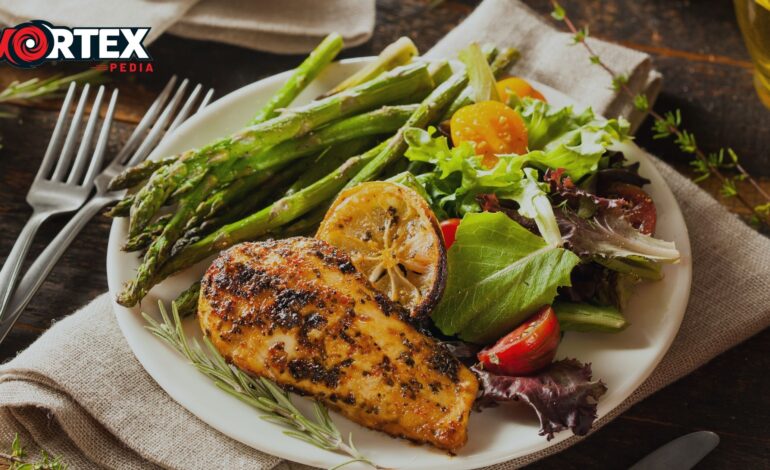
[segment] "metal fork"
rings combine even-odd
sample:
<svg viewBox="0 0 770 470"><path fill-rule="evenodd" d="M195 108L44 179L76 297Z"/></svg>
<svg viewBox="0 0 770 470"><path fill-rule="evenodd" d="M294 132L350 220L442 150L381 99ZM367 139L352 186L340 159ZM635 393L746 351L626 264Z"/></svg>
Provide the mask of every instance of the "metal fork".
<svg viewBox="0 0 770 470"><path fill-rule="evenodd" d="M11 304L10 314L4 318L0 316L0 342L2 342L60 257L75 237L92 217L98 213L107 205L124 198L126 190L108 191L109 181L120 172L145 160L165 135L177 127L190 116L207 106L213 95L214 90L210 89L201 97L203 89L201 84L196 85L182 105L181 105L190 81L184 79L174 91L177 79L174 75L140 121L118 154L96 178L96 194L81 208L34 262L21 281Z"/></svg>
<svg viewBox="0 0 770 470"><path fill-rule="evenodd" d="M69 87L50 141L40 167L27 195L26 201L33 209L33 213L19 235L0 272L0 319L8 306L12 296L21 267L34 237L42 223L53 215L76 210L85 202L92 189L95 177L101 165L112 120L118 90L113 91L107 111L93 153L91 150L105 88L100 86L96 95L82 137L79 133L90 89L87 83L83 88L67 130L68 116L77 85L73 82ZM80 137L80 144L76 154L75 147Z"/></svg>

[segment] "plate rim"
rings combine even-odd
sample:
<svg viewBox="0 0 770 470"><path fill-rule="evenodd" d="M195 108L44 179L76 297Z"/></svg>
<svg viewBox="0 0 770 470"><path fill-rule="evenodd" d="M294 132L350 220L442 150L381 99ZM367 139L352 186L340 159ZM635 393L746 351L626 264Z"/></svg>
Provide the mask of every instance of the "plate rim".
<svg viewBox="0 0 770 470"><path fill-rule="evenodd" d="M244 442L226 429L203 418L186 404L184 398L171 391L172 384L168 383L164 375L141 347L139 339L131 333L127 315L135 316L141 307L126 308L116 303L116 296L122 286L115 271L123 268L116 266L119 246L123 239L119 227L121 220L115 219L111 225L106 260L109 291L120 330L135 357L145 370L170 398L206 424L248 447L284 459L309 465L322 466L346 460L345 456L329 451L311 452L307 454L277 450L273 446L268 449ZM665 340L646 369L629 388L629 392L610 405L600 402L603 408L610 407L596 420L599 421L623 403L646 381L668 351L680 328L687 308L692 282L692 264L689 234L678 202L669 186L651 160L651 155L633 144L639 151L639 158L649 165L648 171L655 173L663 183L656 191L662 191L674 202L670 216L674 219L671 223L683 229L684 245L677 241L682 258L680 266L684 269L686 288L677 297L675 328L671 328ZM556 438L537 447L494 457L483 458L477 457L463 465L463 461L472 458L473 454L456 457L442 464L442 468L476 468L503 462L540 452L573 437L569 431L556 434ZM245 85L219 98L209 106L219 103L223 106L238 99L238 95L247 94L253 88L264 87L289 77L292 69ZM578 106L583 106L577 100L537 81L529 80L539 88L544 89L549 93L557 94ZM374 57L359 57L334 62L332 65L366 63ZM194 126L197 118L203 119L205 112L199 117L194 116L183 123L170 135L183 132L188 126ZM150 158L159 157L157 148L151 153ZM297 446L308 444L298 442ZM593 427L591 433L599 428Z"/></svg>

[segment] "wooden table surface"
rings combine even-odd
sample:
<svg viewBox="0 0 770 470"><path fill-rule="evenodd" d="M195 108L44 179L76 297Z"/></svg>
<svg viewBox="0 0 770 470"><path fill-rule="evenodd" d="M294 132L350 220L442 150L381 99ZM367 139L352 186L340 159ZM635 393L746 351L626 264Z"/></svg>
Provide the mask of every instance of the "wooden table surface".
<svg viewBox="0 0 770 470"><path fill-rule="evenodd" d="M665 78L663 92L654 108L660 112L681 107L687 128L695 133L701 146L709 150L728 145L741 155L745 166L761 178L762 185L770 190L770 111L761 106L751 85L751 65L735 21L731 3L725 0L613 0L599 1L561 0L577 24L589 23L592 35L650 53ZM713 430L721 436L721 445L702 462L702 468L770 468L770 331L764 331L627 411L623 415L571 449L537 463L535 468L623 468L675 437L697 430ZM156 69L152 75L112 75L113 83L120 87L121 97L112 150L119 145L171 74L178 74L217 89L217 97L264 77L293 67L302 60L302 56L281 56L222 45L165 36L149 47ZM61 259L0 350L0 360L7 360L31 343L53 323L107 289L105 258L110 221L100 216L89 224ZM38 167L54 123L59 103L55 101L17 107L18 119L0 119L0 262L5 258L30 212L24 197ZM373 55L401 35L409 35L424 52L472 11L477 1L443 1L431 8L429 0L378 1L377 24L372 41L343 53L347 57ZM669 143L651 139L649 120L641 127L637 142L687 173L687 159ZM0 87L17 78L42 76L69 69L48 67L23 72L2 65ZM40 251L67 219L58 218L46 224L33 245L32 255ZM546 0L526 1L544 16L551 10ZM716 195L719 187L708 182L703 186ZM741 211L733 201L724 201L732 210Z"/></svg>

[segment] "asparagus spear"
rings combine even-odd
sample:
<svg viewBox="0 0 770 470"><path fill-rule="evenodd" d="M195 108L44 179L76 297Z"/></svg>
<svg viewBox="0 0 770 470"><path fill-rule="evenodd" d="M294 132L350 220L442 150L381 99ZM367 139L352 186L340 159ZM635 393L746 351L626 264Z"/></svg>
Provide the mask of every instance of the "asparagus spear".
<svg viewBox="0 0 770 470"><path fill-rule="evenodd" d="M151 176L153 172L162 167L169 165L177 160L176 155L155 160L146 160L135 166L128 168L113 178L108 185L108 190L112 191L126 189L133 187L142 182Z"/></svg>
<svg viewBox="0 0 770 470"><path fill-rule="evenodd" d="M138 236L129 238L122 248L123 251L132 252L141 250L147 248L152 242L163 230L165 226L171 218L171 214L165 214L157 219L157 220L150 225L141 233Z"/></svg>
<svg viewBox="0 0 770 470"><path fill-rule="evenodd" d="M421 103L417 109L397 133L387 141L387 145L378 156L368 162L366 166L349 181L346 187L350 187L362 182L368 181L376 177L387 166L402 156L407 146L404 137L404 131L411 127L426 127L437 119L445 109L459 94L468 83L468 78L465 71L456 73L432 91L430 95Z"/></svg>
<svg viewBox="0 0 770 470"><path fill-rule="evenodd" d="M119 201L103 214L109 217L125 217L129 216L131 207L133 203L134 199L134 194L127 194L124 198Z"/></svg>
<svg viewBox="0 0 770 470"><path fill-rule="evenodd" d="M131 219L129 225L129 235L133 236L140 232L152 219L163 204L175 191L194 187L200 183L212 162L237 159L260 148L264 148L305 134L335 119L352 115L396 101L422 90L426 92L433 86L426 64L411 64L390 71L373 80L335 95L292 110L268 121L247 128L198 150L190 150L181 154L177 161L156 171L145 186L138 192L131 210Z"/></svg>
<svg viewBox="0 0 770 470"><path fill-rule="evenodd" d="M207 218L199 223L187 227L185 233L176 243L170 254L171 257L175 256L179 251L189 244L197 241L203 236L225 225L236 221L252 213L273 195L283 193L285 186L302 172L302 167L294 166L287 169L282 169L274 173L272 177L237 203L227 208L223 213Z"/></svg>
<svg viewBox="0 0 770 470"><path fill-rule="evenodd" d="M518 50L514 48L505 48L496 55L489 66L497 79L506 69L517 61L520 55ZM473 103L473 90L468 86L452 103L442 117L441 122L450 119L455 112L462 107Z"/></svg>
<svg viewBox="0 0 770 470"><path fill-rule="evenodd" d="M362 138L341 143L328 148L318 156L287 190L284 194L287 196L295 193L307 186L317 181L335 169L350 157L360 153L366 148L371 147L372 142L370 138Z"/></svg>
<svg viewBox="0 0 770 470"><path fill-rule="evenodd" d="M343 44L342 37L336 33L332 33L325 38L294 71L290 77L279 90L259 111L249 124L254 125L277 116L279 109L288 106L327 65L332 61L342 48ZM179 156L171 156L162 159L154 160L147 160L133 167L127 169L115 177L109 184L109 190L127 189L145 180L157 169L175 162Z"/></svg>
<svg viewBox="0 0 770 470"><path fill-rule="evenodd" d="M257 124L277 116L277 110L286 107L291 104L294 100L306 87L336 56L343 47L342 37L337 33L331 33L323 40L295 70L289 79L262 109L256 115L249 124Z"/></svg>
<svg viewBox="0 0 770 470"><path fill-rule="evenodd" d="M333 197L341 189L351 176L357 173L368 162L375 158L387 146L387 141L361 155L352 157L330 174L313 184L289 196L284 197L267 207L243 219L220 228L203 239L185 247L179 254L165 264L149 284L159 282L173 273L199 262L212 254L242 241L257 238L300 217ZM124 305L134 305L142 296L126 297L118 299Z"/></svg>
<svg viewBox="0 0 770 470"><path fill-rule="evenodd" d="M419 52L417 48L411 40L407 37L402 37L383 49L376 60L365 66L332 89L323 96L330 96L358 85L374 78L384 72L392 69L397 66L404 65L410 62Z"/></svg>
<svg viewBox="0 0 770 470"><path fill-rule="evenodd" d="M284 238L296 236L308 236L316 233L319 226L326 214L334 199L333 198L320 205L300 219L289 225L281 228L280 232L275 234L276 237Z"/></svg>
<svg viewBox="0 0 770 470"><path fill-rule="evenodd" d="M229 170L220 167L225 163L218 163L216 167L218 184L226 184L235 179L234 183L216 192L197 207L187 226L191 227L201 220L214 214L222 207L242 197L248 192L276 174L275 169L298 158L309 156L322 150L326 147L362 137L395 132L409 118L416 108L413 104L401 106L385 106L379 109L338 121L298 139L285 142L266 150L233 162Z"/></svg>
<svg viewBox="0 0 770 470"><path fill-rule="evenodd" d="M200 280L195 282L178 296L174 301L174 303L181 318L193 315L197 312L200 288Z"/></svg>

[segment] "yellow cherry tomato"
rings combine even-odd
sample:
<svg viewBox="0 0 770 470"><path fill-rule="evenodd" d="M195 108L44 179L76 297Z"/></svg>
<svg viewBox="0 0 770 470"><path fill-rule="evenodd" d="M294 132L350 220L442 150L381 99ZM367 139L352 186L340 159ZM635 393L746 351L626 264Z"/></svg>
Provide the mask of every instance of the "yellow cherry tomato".
<svg viewBox="0 0 770 470"><path fill-rule="evenodd" d="M460 108L453 115L450 122L450 129L452 140L455 146L459 145L463 142L473 142L477 153L485 156L483 163L488 168L494 166L498 160L495 154L507 154L511 153L522 154L526 152L528 141L526 125L518 113L501 102L495 101L484 101Z"/></svg>
<svg viewBox="0 0 770 470"><path fill-rule="evenodd" d="M520 98L529 97L543 101L546 101L543 95L535 89L525 80L519 77L510 77L497 82L497 87L498 93L503 102L507 102L509 97L509 93L513 93Z"/></svg>

